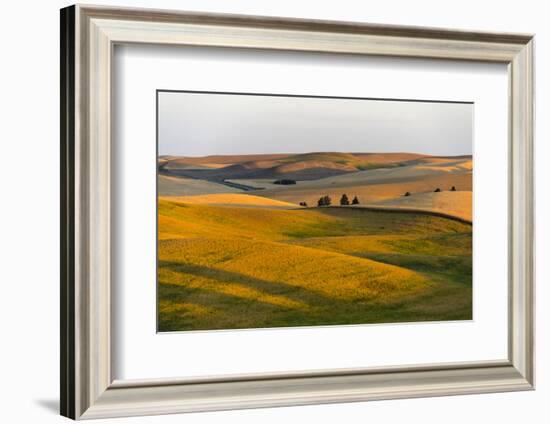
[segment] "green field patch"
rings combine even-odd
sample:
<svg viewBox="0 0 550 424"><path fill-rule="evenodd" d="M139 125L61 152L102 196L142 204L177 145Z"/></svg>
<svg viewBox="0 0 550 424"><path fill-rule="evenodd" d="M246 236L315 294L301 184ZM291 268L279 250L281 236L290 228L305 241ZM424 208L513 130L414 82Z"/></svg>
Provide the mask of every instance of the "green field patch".
<svg viewBox="0 0 550 424"><path fill-rule="evenodd" d="M392 213L340 208L326 208L283 210L204 205L187 205L162 199L159 203L159 264L158 271L159 331L326 325L459 319L471 319L471 226L449 219L414 213Z"/></svg>

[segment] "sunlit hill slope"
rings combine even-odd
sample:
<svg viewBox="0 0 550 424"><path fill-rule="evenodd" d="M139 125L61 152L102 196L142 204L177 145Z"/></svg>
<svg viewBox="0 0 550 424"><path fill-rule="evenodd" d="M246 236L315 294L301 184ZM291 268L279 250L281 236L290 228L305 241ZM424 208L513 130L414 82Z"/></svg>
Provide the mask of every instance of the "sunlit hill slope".
<svg viewBox="0 0 550 424"><path fill-rule="evenodd" d="M251 204L246 207L231 204L234 195L229 194L224 205L203 201L190 203L184 199L160 198L159 203L159 331L208 329L347 324L455 319L471 319L471 225L424 214L390 212L375 212L352 208L278 209Z"/></svg>

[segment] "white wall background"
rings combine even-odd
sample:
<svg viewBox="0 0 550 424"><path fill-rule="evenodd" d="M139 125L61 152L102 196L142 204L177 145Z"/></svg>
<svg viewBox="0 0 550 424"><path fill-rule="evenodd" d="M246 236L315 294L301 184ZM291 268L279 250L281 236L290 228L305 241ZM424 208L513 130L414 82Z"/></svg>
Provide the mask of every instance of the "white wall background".
<svg viewBox="0 0 550 424"><path fill-rule="evenodd" d="M0 418L1 422L54 423L64 421L57 414L58 405L59 213L59 47L59 9L69 3L55 0L43 1L5 2L2 6L0 84L0 200L0 393L1 399ZM543 423L550 419L547 402L550 397L550 332L546 326L550 324L550 310L545 307L550 299L550 289L546 283L550 276L549 223L544 217L550 216L550 203L545 182L550 181L550 146L550 121L544 118L550 113L550 30L545 2L533 0L513 1L496 0L472 1L386 0L382 2L367 2L360 0L323 1L319 0L157 0L115 1L101 0L104 4L340 20L536 33L537 111L536 135L537 139L537 282L537 388L535 392L467 396L211 413L112 420L112 422L158 423L182 422L196 423L365 422L451 423L478 422L516 423L520 422Z"/></svg>

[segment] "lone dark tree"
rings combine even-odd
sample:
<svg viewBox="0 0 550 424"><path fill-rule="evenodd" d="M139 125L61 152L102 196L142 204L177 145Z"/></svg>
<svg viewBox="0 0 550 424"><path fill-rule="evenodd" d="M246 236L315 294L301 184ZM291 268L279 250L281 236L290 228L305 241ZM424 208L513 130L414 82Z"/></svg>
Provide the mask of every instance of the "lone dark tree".
<svg viewBox="0 0 550 424"><path fill-rule="evenodd" d="M450 191L456 191L456 187L454 186L452 186Z"/></svg>
<svg viewBox="0 0 550 424"><path fill-rule="evenodd" d="M348 198L346 194L343 194L340 200L340 205L349 205L350 203Z"/></svg>
<svg viewBox="0 0 550 424"><path fill-rule="evenodd" d="M324 197L320 197L322 198L319 198L318 203L318 207L321 207L325 205L324 202Z"/></svg>
<svg viewBox="0 0 550 424"><path fill-rule="evenodd" d="M357 197L358 196L354 196L353 200L352 201L352 205L358 205L360 203Z"/></svg>
<svg viewBox="0 0 550 424"><path fill-rule="evenodd" d="M433 191L436 192L441 192L440 188L437 188Z"/></svg>
<svg viewBox="0 0 550 424"><path fill-rule="evenodd" d="M411 194L411 193L407 191L404 195L406 197L410 196Z"/></svg>
<svg viewBox="0 0 550 424"><path fill-rule="evenodd" d="M307 202L303 201L299 203L301 205L299 206L307 207Z"/></svg>

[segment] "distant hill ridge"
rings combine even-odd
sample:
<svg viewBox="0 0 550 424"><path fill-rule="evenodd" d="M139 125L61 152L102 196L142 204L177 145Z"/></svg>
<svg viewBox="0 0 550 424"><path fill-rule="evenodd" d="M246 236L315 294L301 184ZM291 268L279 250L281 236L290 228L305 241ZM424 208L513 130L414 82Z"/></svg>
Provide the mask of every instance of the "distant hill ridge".
<svg viewBox="0 0 550 424"><path fill-rule="evenodd" d="M283 177L299 180L313 180L372 169L402 166L414 163L416 161L428 161L447 160L451 158L464 158L468 156L446 157L401 152L393 153L353 153L331 152L310 152L295 154L262 154L240 155L215 155L200 157L189 157L163 156L159 157L159 167L164 174L194 178L206 179L212 181L222 181L228 179L275 179Z"/></svg>

